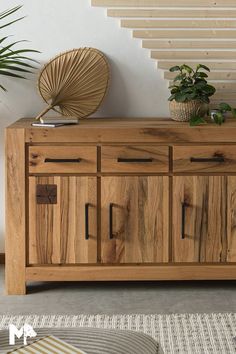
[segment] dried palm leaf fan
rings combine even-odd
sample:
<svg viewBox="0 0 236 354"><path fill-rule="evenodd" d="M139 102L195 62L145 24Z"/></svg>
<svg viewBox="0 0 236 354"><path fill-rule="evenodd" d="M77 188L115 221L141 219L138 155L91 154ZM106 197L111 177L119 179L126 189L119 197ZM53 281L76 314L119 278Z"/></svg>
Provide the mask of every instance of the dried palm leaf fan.
<svg viewBox="0 0 236 354"><path fill-rule="evenodd" d="M39 91L43 99L49 105L35 118L38 120L52 108L64 116L73 116L79 118L84 118L90 115L96 111L100 105L107 91L109 79L109 68L108 63L104 55L96 49L90 48L79 48L61 54L52 59L43 69L39 77L38 82Z"/></svg>

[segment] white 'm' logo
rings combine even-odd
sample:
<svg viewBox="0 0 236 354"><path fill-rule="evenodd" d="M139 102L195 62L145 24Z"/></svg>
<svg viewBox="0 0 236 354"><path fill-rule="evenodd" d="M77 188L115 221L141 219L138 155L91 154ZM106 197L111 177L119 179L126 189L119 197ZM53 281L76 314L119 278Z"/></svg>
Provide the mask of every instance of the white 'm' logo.
<svg viewBox="0 0 236 354"><path fill-rule="evenodd" d="M9 344L11 345L15 345L15 337L20 338L23 336L23 344L26 345L27 345L27 337L33 338L31 337L36 337L37 333L36 333L31 325L26 324L18 330L15 325L11 324L9 326Z"/></svg>

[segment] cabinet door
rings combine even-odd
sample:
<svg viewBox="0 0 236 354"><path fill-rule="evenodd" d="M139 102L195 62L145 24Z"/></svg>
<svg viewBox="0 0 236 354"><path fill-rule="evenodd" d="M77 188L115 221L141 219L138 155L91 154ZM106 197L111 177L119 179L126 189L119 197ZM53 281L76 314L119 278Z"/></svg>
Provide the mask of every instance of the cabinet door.
<svg viewBox="0 0 236 354"><path fill-rule="evenodd" d="M168 198L169 177L151 177L123 176L121 177L102 177L101 188L101 236L102 240L101 251L101 258L103 263L124 263L167 262L169 249L168 220L169 211Z"/></svg>
<svg viewBox="0 0 236 354"><path fill-rule="evenodd" d="M28 264L64 264L87 263L95 263L97 260L97 199L96 177L65 177L55 176L53 177L29 177L29 235L28 240L29 244L28 251Z"/></svg>
<svg viewBox="0 0 236 354"><path fill-rule="evenodd" d="M173 219L172 232L173 236L172 249L172 260L175 262L236 262L236 177L218 176L180 176L174 177L173 194Z"/></svg>

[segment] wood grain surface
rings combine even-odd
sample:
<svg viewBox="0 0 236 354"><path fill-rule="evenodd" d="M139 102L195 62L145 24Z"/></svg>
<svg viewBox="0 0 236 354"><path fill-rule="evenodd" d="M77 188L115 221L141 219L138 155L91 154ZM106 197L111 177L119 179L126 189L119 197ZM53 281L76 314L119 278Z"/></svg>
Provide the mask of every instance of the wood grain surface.
<svg viewBox="0 0 236 354"><path fill-rule="evenodd" d="M7 294L23 295L26 291L25 278L26 254L26 210L25 195L26 191L25 186L25 182L26 178L25 173L25 133L24 129L6 129L6 210L6 237L5 241L6 263L6 279L5 281Z"/></svg>
<svg viewBox="0 0 236 354"><path fill-rule="evenodd" d="M25 129L25 139L26 143L35 144L58 145L59 140L61 144L71 144L75 143L86 144L107 144L111 145L115 143L120 144L139 144L143 145L149 143L160 144L192 143L197 142L201 144L205 142L218 143L236 142L236 119L227 119L226 123L220 127L216 125L206 125L194 127L190 127L188 123L176 122L168 118L145 118L96 118L94 119L90 118L81 122L77 127L65 127L57 128L56 135L54 130L50 128L37 128L31 126L33 119L22 119L11 125L11 128L21 128Z"/></svg>
<svg viewBox="0 0 236 354"><path fill-rule="evenodd" d="M236 172L236 145L218 146L204 146L175 146L173 149L173 172L206 172L208 173L213 172ZM191 158L208 159L201 162L196 161L191 162ZM222 162L218 162L213 159L219 157L225 160ZM212 162L207 160L213 158Z"/></svg>
<svg viewBox="0 0 236 354"><path fill-rule="evenodd" d="M119 7L156 7L154 6L161 7L177 7L175 6L182 7L236 7L235 0L190 0L192 1L186 0L178 0L177 4L175 0L92 0L92 5L95 6Z"/></svg>
<svg viewBox="0 0 236 354"><path fill-rule="evenodd" d="M65 146L29 146L29 172L32 173L96 173L97 169L97 151L96 147ZM68 159L68 162L46 162L46 159ZM75 162L70 162L70 159L78 159L81 161Z"/></svg>
<svg viewBox="0 0 236 354"><path fill-rule="evenodd" d="M174 264L158 264L154 265L138 265L108 266L99 265L93 266L76 266L70 267L66 266L36 267L26 267L26 279L29 281L110 281L111 279L114 281L137 281L141 280L145 281L166 280L229 280L235 279L236 265L214 264L178 264L180 265Z"/></svg>
<svg viewBox="0 0 236 354"><path fill-rule="evenodd" d="M29 245L28 264L63 264L86 263L97 263L97 183L95 177L80 177L72 176L70 177L53 176L49 177L29 177ZM36 199L36 190L37 184L52 184L57 185L58 194L57 197L57 204L37 204ZM86 241L85 232L85 204L89 202L89 239Z"/></svg>
<svg viewBox="0 0 236 354"><path fill-rule="evenodd" d="M234 209L235 209L236 177L218 176L179 176L173 178L173 233L172 262L236 262L235 220ZM182 225L182 203L186 202L184 226ZM184 239L182 233L184 227Z"/></svg>
<svg viewBox="0 0 236 354"><path fill-rule="evenodd" d="M139 145L137 146L131 145L127 146L103 146L101 150L101 172L130 172L149 173L154 172L161 173L168 172L169 168L169 150L168 146L151 146ZM134 162L129 162L129 160L125 162L119 162L118 158L131 159L137 160ZM152 161L144 162L139 162L138 159L152 159Z"/></svg>
<svg viewBox="0 0 236 354"><path fill-rule="evenodd" d="M168 177L125 177L103 177L101 183L101 211L102 263L131 263L168 262L168 251L169 247L168 236L168 223L169 209L168 205L169 191L169 187ZM113 221L112 226L113 234L113 239L110 239L109 210L110 203L114 203L113 212Z"/></svg>

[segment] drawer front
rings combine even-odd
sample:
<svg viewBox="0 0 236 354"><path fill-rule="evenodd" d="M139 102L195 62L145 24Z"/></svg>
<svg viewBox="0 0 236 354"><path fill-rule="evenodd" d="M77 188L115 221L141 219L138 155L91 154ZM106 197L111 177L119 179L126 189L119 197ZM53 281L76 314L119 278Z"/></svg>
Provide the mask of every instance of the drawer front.
<svg viewBox="0 0 236 354"><path fill-rule="evenodd" d="M236 145L231 146L229 145L227 146L178 146L174 147L173 152L173 171L176 172L236 172Z"/></svg>
<svg viewBox="0 0 236 354"><path fill-rule="evenodd" d="M29 149L29 173L96 173L97 169L97 151L96 147L90 146L63 146L31 146Z"/></svg>
<svg viewBox="0 0 236 354"><path fill-rule="evenodd" d="M147 173L154 172L161 173L165 173L169 171L169 148L166 146L133 146L106 146L102 147L102 153L101 168L102 172L130 172Z"/></svg>

